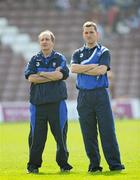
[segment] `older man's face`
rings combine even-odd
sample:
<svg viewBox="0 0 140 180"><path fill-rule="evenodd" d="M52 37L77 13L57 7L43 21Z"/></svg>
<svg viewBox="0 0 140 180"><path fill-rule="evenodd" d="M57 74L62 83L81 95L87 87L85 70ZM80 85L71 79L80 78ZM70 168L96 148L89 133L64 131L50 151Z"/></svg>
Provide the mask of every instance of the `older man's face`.
<svg viewBox="0 0 140 180"><path fill-rule="evenodd" d="M39 38L39 43L42 50L49 50L53 49L54 45L54 43L51 38L51 35L49 33L46 33L42 34Z"/></svg>

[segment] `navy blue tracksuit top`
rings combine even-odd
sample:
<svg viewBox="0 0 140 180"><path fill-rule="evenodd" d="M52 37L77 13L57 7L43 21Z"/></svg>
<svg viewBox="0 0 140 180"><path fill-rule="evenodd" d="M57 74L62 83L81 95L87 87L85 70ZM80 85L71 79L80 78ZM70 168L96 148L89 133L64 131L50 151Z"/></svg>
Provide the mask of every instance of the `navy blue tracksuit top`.
<svg viewBox="0 0 140 180"><path fill-rule="evenodd" d="M76 50L73 54L71 63L78 64L83 64L81 65L88 64L96 64L103 65L107 66L107 70L110 70L110 55L109 50L105 47L99 44L96 45L96 46L90 49L85 46ZM94 76L90 75L82 74L82 73L77 75L77 82L76 84L78 89L83 90L91 90L99 88L108 88L109 84L107 76L107 73L103 75Z"/></svg>
<svg viewBox="0 0 140 180"><path fill-rule="evenodd" d="M51 54L51 55L46 58L44 56L42 52L40 52L36 55L32 57L27 66L25 70L25 78L28 79L28 78L31 74L35 74L42 71L46 72L50 72L55 71L56 68L59 67L61 68L60 72L61 71L63 75L63 78L64 79L51 82L42 83L38 84L31 83L30 92L30 102L35 105L57 102L62 100L67 99L67 91L65 82L63 80L67 79L67 78L69 75L69 70L67 66L66 65L66 58L61 54L53 50Z"/></svg>

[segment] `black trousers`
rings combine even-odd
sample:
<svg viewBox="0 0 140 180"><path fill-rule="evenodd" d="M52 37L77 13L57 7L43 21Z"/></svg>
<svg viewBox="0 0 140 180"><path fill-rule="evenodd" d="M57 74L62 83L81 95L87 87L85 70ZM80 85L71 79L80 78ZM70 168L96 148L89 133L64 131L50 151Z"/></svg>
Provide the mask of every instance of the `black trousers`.
<svg viewBox="0 0 140 180"><path fill-rule="evenodd" d="M29 142L29 159L28 166L39 167L41 167L42 161L42 155L47 137L48 127L48 123L49 123L51 131L54 137L57 144L56 159L56 161L60 167L63 167L67 163L69 154L67 148L66 142L67 136L67 130L68 126L67 121L67 108L64 100L60 102L54 103L49 103L41 105L32 105L32 103L30 107L31 119L30 125Z"/></svg>
<svg viewBox="0 0 140 180"><path fill-rule="evenodd" d="M97 135L98 137L98 130L99 130L103 152L110 169L114 168L118 169L122 167L120 157L120 153L118 145L115 131L114 120L110 104L108 93L106 89L104 88L98 88L100 89L90 90L80 90L78 97L78 103L77 110L78 108L79 117L84 143L87 155L90 161L90 167L96 168L95 167L100 167L100 156Z"/></svg>

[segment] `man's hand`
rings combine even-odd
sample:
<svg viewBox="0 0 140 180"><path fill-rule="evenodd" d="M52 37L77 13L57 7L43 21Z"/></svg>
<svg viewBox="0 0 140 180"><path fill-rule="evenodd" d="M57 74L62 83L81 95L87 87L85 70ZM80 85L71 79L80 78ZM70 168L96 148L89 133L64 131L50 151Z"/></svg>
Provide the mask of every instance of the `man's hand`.
<svg viewBox="0 0 140 180"><path fill-rule="evenodd" d="M99 65L101 66L95 67L95 68L85 72L84 74L96 76L105 74L107 71L107 66L103 65Z"/></svg>
<svg viewBox="0 0 140 180"><path fill-rule="evenodd" d="M55 71L60 71L61 69L60 65L59 67L57 67Z"/></svg>
<svg viewBox="0 0 140 180"><path fill-rule="evenodd" d="M72 64L71 67L71 72L74 73L83 73L84 75L84 73L97 67L98 67L98 64L88 64L84 65L78 64Z"/></svg>
<svg viewBox="0 0 140 180"><path fill-rule="evenodd" d="M48 79L51 81L55 81L60 80L63 78L63 74L58 70L54 70L56 71L48 72L40 72L40 76ZM58 67L58 69L59 69L59 68Z"/></svg>

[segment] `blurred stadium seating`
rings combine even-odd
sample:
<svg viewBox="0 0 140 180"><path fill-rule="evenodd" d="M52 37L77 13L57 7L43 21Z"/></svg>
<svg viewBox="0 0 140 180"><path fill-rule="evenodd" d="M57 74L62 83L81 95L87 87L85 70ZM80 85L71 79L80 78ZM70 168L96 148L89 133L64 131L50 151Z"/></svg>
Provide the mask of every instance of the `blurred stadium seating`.
<svg viewBox="0 0 140 180"><path fill-rule="evenodd" d="M60 9L56 7L55 0L51 1L46 0L29 0L20 1L14 0L0 0L0 19L2 20L0 24L0 87L0 101L26 101L28 98L29 84L24 79L24 70L25 64L30 56L29 52L23 51L19 53L14 53L19 50L19 43L16 44L17 36L19 37L19 41L21 40L22 48L24 49L24 43L31 42L31 46L35 45L37 50L37 47L34 42L37 42L37 37L40 32L46 29L52 30L56 36L56 44L55 49L65 54L69 63L72 51L81 46L83 42L81 36L81 27L85 20L93 20L95 19L98 24L102 23L102 19L98 18L96 10L96 6L92 8L91 4L87 12L82 5L80 8L76 8L76 3L69 9ZM114 88L113 94L113 98L120 97L129 97L140 98L140 72L140 39L140 27L131 31L127 34L119 34L111 32L110 33L104 32L104 36L102 41L106 46L110 48L112 57L113 84ZM69 97L70 100L76 99L77 92L75 89L75 76L71 76L67 81ZM2 31L3 27L5 32L5 36L2 36ZM11 29L13 35L8 36ZM101 12L100 16L104 16L104 12ZM86 2L90 4L90 0ZM20 39L23 35L23 40ZM106 30L105 26L102 27ZM8 24L8 28L4 28L7 26Z"/></svg>
<svg viewBox="0 0 140 180"><path fill-rule="evenodd" d="M108 47L110 48L112 57L112 70L114 74L113 80L113 84L115 91L113 97L125 97L140 98L140 90L139 92L140 86L140 81L139 83L140 76L140 72L139 74L140 68L140 37L139 32L131 32L131 33L116 38L109 42L108 43Z"/></svg>

